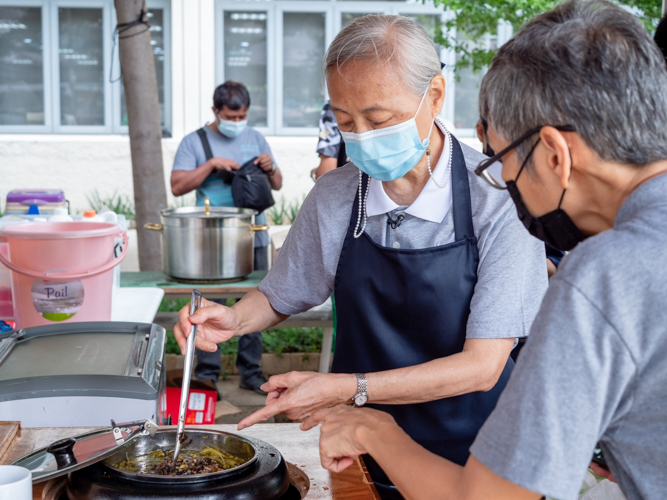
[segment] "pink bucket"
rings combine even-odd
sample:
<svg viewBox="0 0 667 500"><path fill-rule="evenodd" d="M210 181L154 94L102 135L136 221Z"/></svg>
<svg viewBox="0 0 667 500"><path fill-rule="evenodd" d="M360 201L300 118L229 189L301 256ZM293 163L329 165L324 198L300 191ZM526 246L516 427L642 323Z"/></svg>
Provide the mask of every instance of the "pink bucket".
<svg viewBox="0 0 667 500"><path fill-rule="evenodd" d="M52 324L56 322L107 321L111 319L113 268L121 262L128 250L127 235L115 224L91 222L49 222L6 227L0 231L0 241L7 242L9 249L9 260L0 253L0 262L12 271L13 302L17 329ZM114 259L114 237L124 237L124 250L118 257Z"/></svg>

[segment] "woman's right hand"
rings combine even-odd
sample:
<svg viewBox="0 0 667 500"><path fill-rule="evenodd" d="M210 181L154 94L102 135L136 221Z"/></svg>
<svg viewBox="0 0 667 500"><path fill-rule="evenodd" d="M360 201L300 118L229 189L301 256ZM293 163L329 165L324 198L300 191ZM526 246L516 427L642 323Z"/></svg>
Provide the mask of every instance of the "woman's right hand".
<svg viewBox="0 0 667 500"><path fill-rule="evenodd" d="M204 351L213 352L217 349L217 344L228 340L234 336L239 325L239 321L236 312L231 308L202 299L202 305L191 317L189 313L190 305L184 306L179 312L179 321L174 327L174 335L183 354L185 354L187 338L190 334L193 325L198 325L196 343L196 347Z"/></svg>

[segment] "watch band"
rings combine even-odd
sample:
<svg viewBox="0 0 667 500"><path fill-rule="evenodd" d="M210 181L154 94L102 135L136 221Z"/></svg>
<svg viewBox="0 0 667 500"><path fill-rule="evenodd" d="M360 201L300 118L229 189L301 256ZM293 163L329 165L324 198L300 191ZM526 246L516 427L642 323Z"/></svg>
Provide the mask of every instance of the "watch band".
<svg viewBox="0 0 667 500"><path fill-rule="evenodd" d="M357 407L361 407L365 405L368 400L367 387L367 380L365 374L361 373L354 373L357 378L357 392L353 399L353 406Z"/></svg>
<svg viewBox="0 0 667 500"><path fill-rule="evenodd" d="M361 373L354 373L357 378L357 385L358 383L357 392L358 394L367 393L367 380L365 374Z"/></svg>

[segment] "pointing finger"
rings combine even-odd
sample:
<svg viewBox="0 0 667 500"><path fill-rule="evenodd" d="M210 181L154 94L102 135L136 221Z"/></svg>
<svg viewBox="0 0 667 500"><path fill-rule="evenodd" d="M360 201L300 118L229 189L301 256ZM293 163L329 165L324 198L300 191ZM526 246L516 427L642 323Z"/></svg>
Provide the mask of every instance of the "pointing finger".
<svg viewBox="0 0 667 500"><path fill-rule="evenodd" d="M261 409L252 414L241 421L238 425L237 430L241 430L249 427L255 424L266 420L282 412L282 406L280 402L276 402Z"/></svg>

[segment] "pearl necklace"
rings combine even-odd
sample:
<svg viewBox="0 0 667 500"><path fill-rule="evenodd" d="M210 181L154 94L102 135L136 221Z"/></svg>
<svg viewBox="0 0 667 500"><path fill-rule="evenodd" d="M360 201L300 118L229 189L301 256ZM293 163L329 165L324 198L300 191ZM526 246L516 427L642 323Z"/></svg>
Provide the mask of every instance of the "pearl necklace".
<svg viewBox="0 0 667 500"><path fill-rule="evenodd" d="M450 177L451 167L452 163L453 149L452 138L450 132L445 128L446 137L449 146L448 151L448 158L445 177L445 182L441 185L436 181L434 177L431 169L430 154L430 148L426 149L427 165L428 171L431 178L435 185L440 189L444 189L448 184Z"/></svg>
<svg viewBox="0 0 667 500"><path fill-rule="evenodd" d="M369 178L366 188L365 194L362 197L362 182L363 174L361 170L359 170L358 197L359 197L358 212L358 217L355 229L353 235L355 239L359 238L363 233L365 229L367 221L366 207L366 203L369 191L370 183L371 179ZM362 216L363 211L363 225L359 232L359 227L361 222Z"/></svg>
<svg viewBox="0 0 667 500"><path fill-rule="evenodd" d="M363 172L359 169L358 198L359 196L358 213L357 221L353 235L355 239L359 238L364 232L367 222L366 204L371 180L369 177L365 192L362 197L363 186L362 185ZM438 183L433 176L430 160L430 147L426 151L428 172L435 185L440 189L444 189L448 184L450 176L453 152L453 141L450 132L445 128L446 137L449 145L448 154L447 171L445 175L445 181L443 185L438 184ZM359 229L361 223L363 217L363 224L360 230Z"/></svg>

